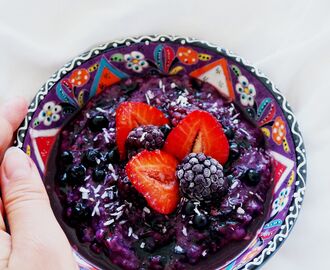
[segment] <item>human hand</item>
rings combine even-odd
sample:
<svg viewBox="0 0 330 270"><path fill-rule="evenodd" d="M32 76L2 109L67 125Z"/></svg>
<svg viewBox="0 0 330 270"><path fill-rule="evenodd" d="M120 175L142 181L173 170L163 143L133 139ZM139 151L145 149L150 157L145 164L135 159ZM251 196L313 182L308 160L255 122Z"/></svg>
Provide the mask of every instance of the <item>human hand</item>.
<svg viewBox="0 0 330 270"><path fill-rule="evenodd" d="M17 99L0 107L0 162L2 161L0 174L1 176L1 186L2 200L0 197L0 270L56 270L77 270L78 267L73 257L71 248L65 235L55 218L50 206L49 200L44 186L34 163L25 153L16 147L12 147L6 150L10 144L13 133L18 127L27 111L27 106L25 101L21 99ZM4 219L5 214L8 221L10 233L6 231Z"/></svg>

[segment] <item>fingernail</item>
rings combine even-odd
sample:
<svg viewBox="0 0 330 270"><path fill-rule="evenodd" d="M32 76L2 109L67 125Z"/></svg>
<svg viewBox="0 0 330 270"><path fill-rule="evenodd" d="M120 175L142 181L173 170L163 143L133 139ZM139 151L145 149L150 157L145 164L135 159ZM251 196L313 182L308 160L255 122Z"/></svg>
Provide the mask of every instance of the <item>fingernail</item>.
<svg viewBox="0 0 330 270"><path fill-rule="evenodd" d="M31 170L31 163L29 157L20 149L16 147L10 147L5 153L5 154L3 162L3 168L5 177L10 181L11 180L17 179L24 176L29 175L29 174Z"/></svg>

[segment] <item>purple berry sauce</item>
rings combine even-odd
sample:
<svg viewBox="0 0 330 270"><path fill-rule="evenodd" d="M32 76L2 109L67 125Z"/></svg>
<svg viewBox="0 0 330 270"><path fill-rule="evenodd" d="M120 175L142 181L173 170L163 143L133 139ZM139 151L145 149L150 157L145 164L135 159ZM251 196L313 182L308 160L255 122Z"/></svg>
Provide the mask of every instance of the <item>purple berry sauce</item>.
<svg viewBox="0 0 330 270"><path fill-rule="evenodd" d="M261 225L267 213L267 195L272 185L271 178L271 159L266 149L262 132L242 114L237 105L222 98L213 86L187 77L174 77L163 77L135 78L110 87L94 98L83 108L63 130L48 164L47 182L54 210L69 238L83 256L104 269L119 269L134 270L141 269L213 269L220 261L224 262L239 252L254 236L257 227ZM122 101L137 101L147 103L160 109L170 120L170 127L164 127L164 135L191 111L204 110L210 112L223 126L231 148L229 160L223 167L223 174L229 188L218 200L207 203L189 199L182 196L175 212L169 215L158 214L148 206L145 200L132 186L125 173L125 165L128 161L119 161L116 142L115 110Z"/></svg>

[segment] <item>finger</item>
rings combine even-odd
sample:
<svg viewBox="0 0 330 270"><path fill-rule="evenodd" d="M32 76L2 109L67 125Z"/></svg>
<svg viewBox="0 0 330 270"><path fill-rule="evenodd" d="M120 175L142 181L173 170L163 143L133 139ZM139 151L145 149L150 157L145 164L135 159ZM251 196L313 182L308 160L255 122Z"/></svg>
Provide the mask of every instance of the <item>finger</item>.
<svg viewBox="0 0 330 270"><path fill-rule="evenodd" d="M6 232L4 231L0 231L0 269L7 269L8 264L8 260L10 256L11 250L11 239L10 235Z"/></svg>
<svg viewBox="0 0 330 270"><path fill-rule="evenodd" d="M57 266L53 269L76 269L76 265L73 259L71 248L68 241L56 220L51 209L48 197L45 189L36 167L30 158L17 148L11 147L6 151L1 170L1 186L3 202L11 233L12 239L12 257L20 259L10 259L9 264L13 269L38 269L33 267L42 263ZM35 264L26 266L27 261Z"/></svg>
<svg viewBox="0 0 330 270"><path fill-rule="evenodd" d="M11 143L13 133L19 126L27 112L27 107L28 107L27 103L25 99L20 97L11 100L7 102L0 106L0 128L1 126L0 133L0 159L1 161L5 150L8 148Z"/></svg>
<svg viewBox="0 0 330 270"><path fill-rule="evenodd" d="M16 98L8 101L1 106L0 107L0 127L1 125L0 134L0 161L1 161L5 150L9 147L12 139L13 133L18 127L22 121L27 112L27 107L28 107L27 103L25 99L21 97ZM4 216L4 212L3 205L1 198L0 199L0 230L5 230Z"/></svg>

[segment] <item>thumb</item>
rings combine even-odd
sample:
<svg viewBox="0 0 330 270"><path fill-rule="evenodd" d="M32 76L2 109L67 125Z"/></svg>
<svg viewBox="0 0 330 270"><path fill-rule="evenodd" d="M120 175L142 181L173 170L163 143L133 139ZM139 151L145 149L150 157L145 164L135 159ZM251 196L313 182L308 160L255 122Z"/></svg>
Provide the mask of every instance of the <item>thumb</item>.
<svg viewBox="0 0 330 270"><path fill-rule="evenodd" d="M77 269L74 261L69 243L55 218L51 209L48 197L44 186L36 167L30 158L18 148L12 147L6 151L1 170L1 187L4 207L7 216L12 239L12 250L8 265L15 264L14 269L30 269L26 264L31 263L31 269L44 269L44 265L51 265L52 267L46 269Z"/></svg>

